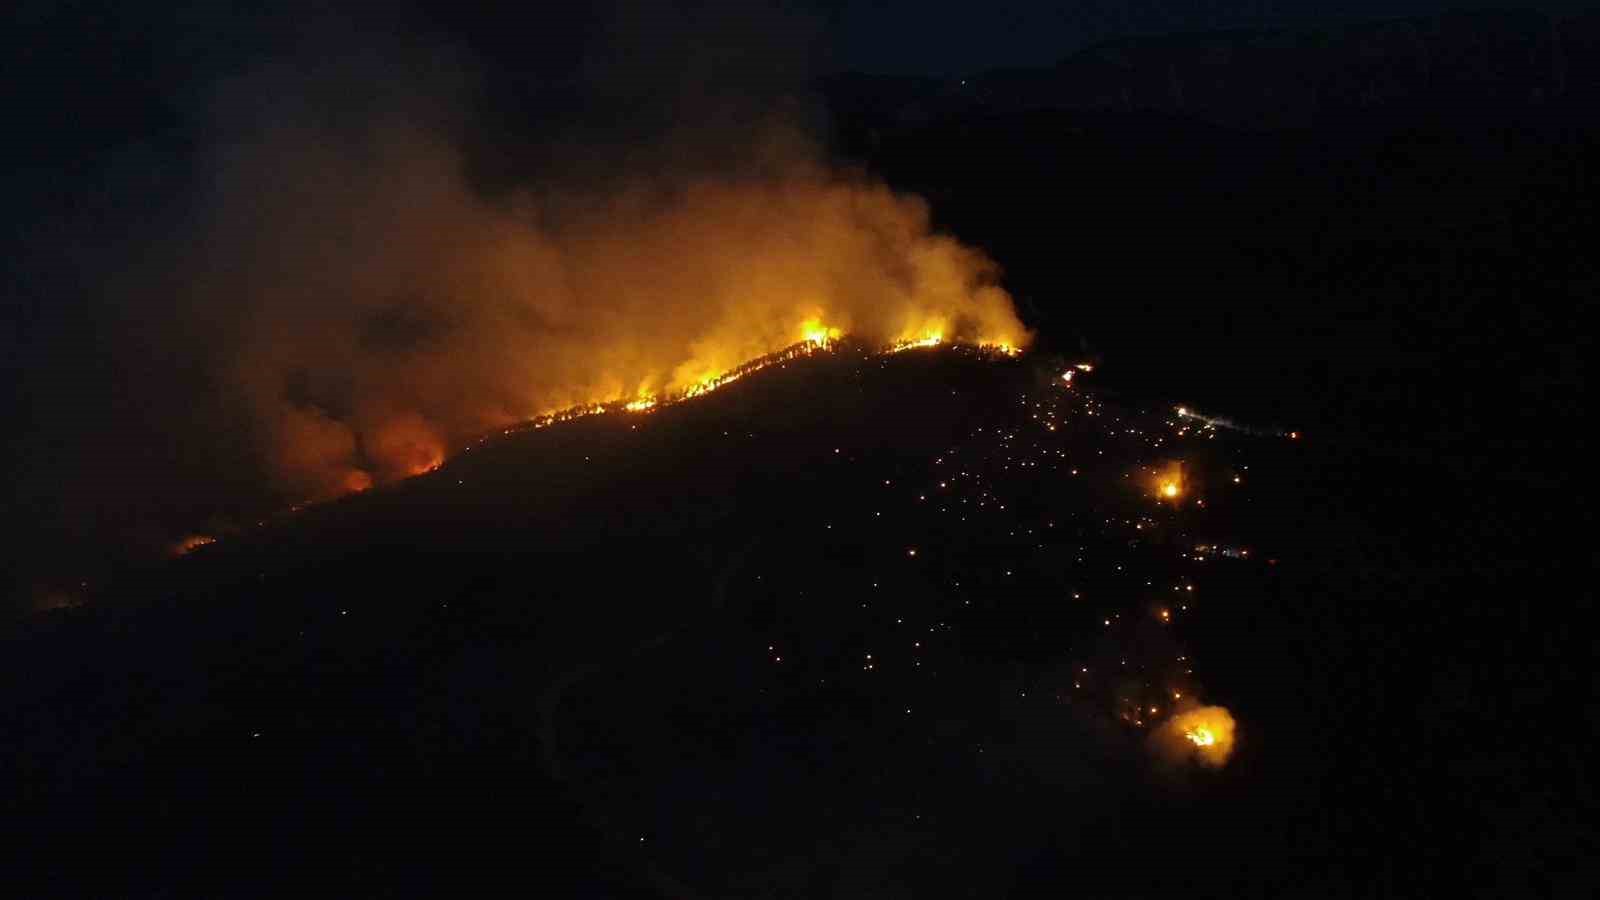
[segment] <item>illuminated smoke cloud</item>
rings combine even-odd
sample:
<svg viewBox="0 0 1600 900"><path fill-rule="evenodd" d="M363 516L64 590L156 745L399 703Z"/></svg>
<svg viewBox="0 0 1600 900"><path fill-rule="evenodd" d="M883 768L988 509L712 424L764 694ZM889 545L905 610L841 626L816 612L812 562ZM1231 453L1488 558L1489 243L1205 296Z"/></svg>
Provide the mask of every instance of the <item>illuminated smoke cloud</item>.
<svg viewBox="0 0 1600 900"><path fill-rule="evenodd" d="M243 70L201 67L171 100L176 126L160 139L119 148L26 198L37 225L20 238L17 288L40 321L21 316L24 428L8 461L38 569L75 577L91 557L164 555L191 529L221 537L273 510L359 491L433 467L475 436L578 404L633 404L637 410L720 383L743 362L798 343L982 340L1019 347L1028 339L989 259L932 229L926 204L829 162L808 138L817 112L806 99L816 22L768 4L706 3L690 18L626 0L601 15L596 41L542 67L536 53L507 61L415 22L391 29L337 16L296 21Z"/></svg>
<svg viewBox="0 0 1600 900"><path fill-rule="evenodd" d="M275 83L271 126L250 130L219 153L210 214L181 259L197 275L188 307L222 308L225 337L235 342L220 381L244 403L268 468L286 493L318 499L429 470L468 436L580 403L603 403L684 392L753 358L832 332L875 344L936 339L1024 345L1029 337L984 255L932 230L926 204L858 175L834 172L787 130L762 144L763 164L752 172L626 178L576 191L535 184L491 202L468 187L457 147L418 123L440 119L408 109L373 111L326 126L317 100L325 85L294 83L304 97L286 97Z"/></svg>
<svg viewBox="0 0 1600 900"><path fill-rule="evenodd" d="M379 419L371 431L370 445L366 455L383 467L380 473L386 480L419 475L437 468L443 461L445 449L440 438L422 417L413 412Z"/></svg>

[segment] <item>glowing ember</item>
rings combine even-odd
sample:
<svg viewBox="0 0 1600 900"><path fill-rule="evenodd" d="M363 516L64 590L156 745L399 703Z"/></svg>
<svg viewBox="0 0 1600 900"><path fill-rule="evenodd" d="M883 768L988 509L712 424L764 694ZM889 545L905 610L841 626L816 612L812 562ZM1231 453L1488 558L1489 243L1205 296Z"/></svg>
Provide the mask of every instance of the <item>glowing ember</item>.
<svg viewBox="0 0 1600 900"><path fill-rule="evenodd" d="M657 400L653 397L641 397L641 398L625 404L624 409L629 412L644 412L652 409L657 406Z"/></svg>
<svg viewBox="0 0 1600 900"><path fill-rule="evenodd" d="M1184 736L1192 743L1200 747L1209 747L1216 744L1216 736L1210 729L1203 726L1198 726L1184 732Z"/></svg>

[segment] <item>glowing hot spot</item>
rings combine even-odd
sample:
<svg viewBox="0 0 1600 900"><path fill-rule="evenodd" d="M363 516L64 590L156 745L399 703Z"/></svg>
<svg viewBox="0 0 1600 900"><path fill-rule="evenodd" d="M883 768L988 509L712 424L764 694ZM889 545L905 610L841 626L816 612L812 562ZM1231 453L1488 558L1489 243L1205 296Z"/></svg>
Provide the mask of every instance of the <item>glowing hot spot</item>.
<svg viewBox="0 0 1600 900"><path fill-rule="evenodd" d="M824 325L819 319L813 318L805 321L802 325L802 334L805 342L820 347L825 347L831 342L839 340L843 335L840 329Z"/></svg>
<svg viewBox="0 0 1600 900"><path fill-rule="evenodd" d="M1196 706L1173 715L1152 737L1152 748L1170 763L1178 764L1191 760L1205 767L1219 768L1226 763L1232 752L1235 741L1235 722L1229 711L1221 706Z"/></svg>

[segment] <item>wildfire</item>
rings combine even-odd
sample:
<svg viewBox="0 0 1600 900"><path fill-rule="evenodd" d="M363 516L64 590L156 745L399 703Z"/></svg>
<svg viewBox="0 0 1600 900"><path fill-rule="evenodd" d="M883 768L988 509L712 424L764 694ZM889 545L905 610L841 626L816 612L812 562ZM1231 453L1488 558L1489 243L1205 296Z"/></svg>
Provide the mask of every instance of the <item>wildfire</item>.
<svg viewBox="0 0 1600 900"><path fill-rule="evenodd" d="M843 336L843 332L838 328L826 326L817 317L805 321L802 325L801 330L805 342L820 347L826 347L831 343L838 340Z"/></svg>
<svg viewBox="0 0 1600 900"><path fill-rule="evenodd" d="M172 555L179 556L188 554L202 547L215 543L217 539L211 535L199 534L190 534L174 543L171 548Z"/></svg>
<svg viewBox="0 0 1600 900"><path fill-rule="evenodd" d="M705 373L678 391L659 394L643 394L632 400L607 403L586 403L538 415L526 421L521 427L537 429L579 418L615 412L643 413L708 394L765 368L821 352L836 352L847 336L840 328L824 325L820 317L804 320L799 329L801 340L774 353L752 359L731 370ZM899 341L882 348L879 352L889 354L917 348L931 348L947 343L943 332L930 332L919 338ZM995 340L963 344L982 352L1014 358L1023 352L1017 344ZM509 434L517 428L503 428L500 433Z"/></svg>
<svg viewBox="0 0 1600 900"><path fill-rule="evenodd" d="M1163 468L1153 471L1148 482L1158 500L1176 502L1188 492L1188 479L1181 463L1173 462Z"/></svg>
<svg viewBox="0 0 1600 900"><path fill-rule="evenodd" d="M1153 747L1170 762L1177 763L1190 758L1208 768L1221 768L1231 755L1235 741L1235 723L1231 714L1226 708L1218 706L1196 706L1173 716L1153 736Z"/></svg>
<svg viewBox="0 0 1600 900"><path fill-rule="evenodd" d="M978 345L980 350L982 350L1006 356L1016 356L1021 353L1021 349L1014 345L1003 341L980 341Z"/></svg>
<svg viewBox="0 0 1600 900"><path fill-rule="evenodd" d="M417 460L408 468L404 472L403 477L414 477L430 473L439 469L443 463L443 455L439 454Z"/></svg>
<svg viewBox="0 0 1600 900"><path fill-rule="evenodd" d="M894 353L912 349L932 347L937 346L943 342L943 334L939 332L932 332L919 339L910 339L898 341L890 345L885 352Z"/></svg>
<svg viewBox="0 0 1600 900"><path fill-rule="evenodd" d="M746 372L739 370L705 376L685 391L681 399L687 399L703 395L727 385L742 378Z"/></svg>
<svg viewBox="0 0 1600 900"><path fill-rule="evenodd" d="M848 336L841 329L823 324L819 317L805 320L798 331L802 339L775 352L751 359L730 370L706 373L679 390L654 393L642 391L632 399L584 403L543 413L475 439L469 446L485 444L494 435L509 435L519 430L538 429L586 417L617 413L641 414L708 394L765 368L815 354L838 352ZM391 478L411 477L438 470L446 460L445 448L418 417L396 419L379 433L378 439L394 462L386 473ZM879 353L890 354L910 349L935 347L947 343L943 332L932 331L917 339L899 341L878 349ZM366 470L351 468L342 475L339 494L366 491L375 485L373 477ZM969 343L949 342L953 345L974 348L982 354L997 354L1011 358L1021 354L1021 346L1003 341L981 341ZM182 555L216 540L206 535L191 535L173 545L173 555ZM295 513L316 502L315 498L289 508Z"/></svg>

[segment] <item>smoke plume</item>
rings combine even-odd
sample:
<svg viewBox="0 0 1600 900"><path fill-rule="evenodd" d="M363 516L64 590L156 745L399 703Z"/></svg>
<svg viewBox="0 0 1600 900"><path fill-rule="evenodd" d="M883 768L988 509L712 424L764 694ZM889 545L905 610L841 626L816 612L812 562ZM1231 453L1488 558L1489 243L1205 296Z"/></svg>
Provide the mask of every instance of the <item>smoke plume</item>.
<svg viewBox="0 0 1600 900"><path fill-rule="evenodd" d="M629 181L583 196L550 196L537 186L495 203L474 194L463 181L460 155L434 137L393 119L370 123L353 138L294 128L270 132L232 149L216 189L217 217L208 227L231 238L209 250L207 291L225 291L238 305L238 347L220 380L251 412L270 473L288 489L319 498L425 471L465 436L563 407L676 392L804 338L804 323L816 321L876 344L930 335L1021 344L1026 335L988 260L954 240L931 232L926 205L861 177L830 171L795 146L776 170L747 175L699 175L679 181Z"/></svg>
<svg viewBox="0 0 1600 900"><path fill-rule="evenodd" d="M356 53L317 52L257 65L200 88L183 156L143 147L110 159L104 187L83 189L104 205L56 226L79 237L49 245L62 281L83 286L84 306L61 317L56 369L73 368L71 381L37 377L60 401L35 393L36 432L73 451L55 455L42 439L26 452L32 505L55 512L64 532L137 532L162 548L209 516L354 492L434 468L470 436L576 404L676 394L824 328L876 345L931 337L1024 345L1028 337L990 259L933 228L925 202L829 162L813 138L809 106L775 90L803 69L793 54L765 54L753 38L761 23L747 17L730 26L743 51L686 68L696 81L630 95L691 46L656 48L661 64L623 78L591 53L567 87L545 98L547 134L494 125L508 101L493 86L495 68L438 48ZM761 103L740 96L717 66L745 67L763 57L779 58L779 73L762 81ZM627 112L642 105L652 122L635 126Z"/></svg>

